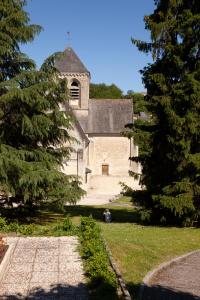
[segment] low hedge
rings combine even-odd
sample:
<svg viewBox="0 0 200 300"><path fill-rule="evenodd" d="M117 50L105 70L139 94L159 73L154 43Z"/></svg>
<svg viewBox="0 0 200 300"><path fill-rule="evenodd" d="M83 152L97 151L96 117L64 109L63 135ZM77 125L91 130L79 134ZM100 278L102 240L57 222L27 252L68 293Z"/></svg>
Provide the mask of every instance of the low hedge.
<svg viewBox="0 0 200 300"><path fill-rule="evenodd" d="M110 266L109 259L103 242L101 238L100 229L99 227L92 217L82 217L81 220L80 230L81 250L82 257L85 262L85 267L86 273L89 279L89 284L91 295L91 299L107 299L111 300L118 299L117 292L117 282L116 277Z"/></svg>

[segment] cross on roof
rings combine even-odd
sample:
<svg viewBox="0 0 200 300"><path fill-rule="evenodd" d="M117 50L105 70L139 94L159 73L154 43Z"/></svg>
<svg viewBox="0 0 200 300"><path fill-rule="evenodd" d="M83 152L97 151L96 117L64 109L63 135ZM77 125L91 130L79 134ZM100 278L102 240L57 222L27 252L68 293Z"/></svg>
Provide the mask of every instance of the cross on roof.
<svg viewBox="0 0 200 300"><path fill-rule="evenodd" d="M67 33L67 47L70 47L71 45L71 33L69 30Z"/></svg>

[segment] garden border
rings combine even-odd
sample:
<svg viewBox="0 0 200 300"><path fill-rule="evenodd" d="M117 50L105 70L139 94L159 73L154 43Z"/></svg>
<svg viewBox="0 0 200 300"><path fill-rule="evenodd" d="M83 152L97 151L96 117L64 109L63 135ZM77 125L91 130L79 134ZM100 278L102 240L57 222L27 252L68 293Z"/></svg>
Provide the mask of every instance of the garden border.
<svg viewBox="0 0 200 300"><path fill-rule="evenodd" d="M156 268L149 272L147 274L143 279L143 280L140 286L139 297L140 300L142 299L143 294L145 286L149 286L151 280L153 276L154 276L158 273L174 264L175 263L182 260L182 259L187 258L187 257L196 253L200 252L200 249L196 250L195 250L182 255L174 258L169 261L163 263L159 265Z"/></svg>

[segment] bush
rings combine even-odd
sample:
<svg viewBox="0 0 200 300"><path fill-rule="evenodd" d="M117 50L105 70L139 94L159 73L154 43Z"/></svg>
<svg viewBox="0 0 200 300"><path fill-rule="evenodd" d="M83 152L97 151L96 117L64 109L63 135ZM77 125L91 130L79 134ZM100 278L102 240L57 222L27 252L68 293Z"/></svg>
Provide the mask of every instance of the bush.
<svg viewBox="0 0 200 300"><path fill-rule="evenodd" d="M31 235L33 232L35 228L33 224L28 224L30 225L19 225L18 232L23 235Z"/></svg>
<svg viewBox="0 0 200 300"><path fill-rule="evenodd" d="M7 227L7 222L5 218L1 217L0 218L0 231L5 229L6 225Z"/></svg>
<svg viewBox="0 0 200 300"><path fill-rule="evenodd" d="M138 212L140 221L144 224L151 224L152 220L152 211L149 209L150 210L146 209L140 209Z"/></svg>
<svg viewBox="0 0 200 300"><path fill-rule="evenodd" d="M87 274L90 279L90 287L96 291L95 299L117 299L117 292L116 294L117 287L117 283L115 275L112 271L110 265L108 256L103 242L101 238L100 229L93 219L92 217L82 217L81 220L80 232L80 236L82 248L82 257L84 257Z"/></svg>
<svg viewBox="0 0 200 300"><path fill-rule="evenodd" d="M58 235L56 236L67 235L75 235L79 234L79 228L77 226L73 225L73 224L69 216L67 216L63 221L62 223L59 223L54 226L53 229L54 234Z"/></svg>
<svg viewBox="0 0 200 300"><path fill-rule="evenodd" d="M20 230L20 224L19 226L18 222L14 222L10 223L7 227L7 231L14 232L19 232Z"/></svg>
<svg viewBox="0 0 200 300"><path fill-rule="evenodd" d="M68 215L64 220L63 222L63 226L62 227L64 231L71 231L73 227L73 225L71 220Z"/></svg>

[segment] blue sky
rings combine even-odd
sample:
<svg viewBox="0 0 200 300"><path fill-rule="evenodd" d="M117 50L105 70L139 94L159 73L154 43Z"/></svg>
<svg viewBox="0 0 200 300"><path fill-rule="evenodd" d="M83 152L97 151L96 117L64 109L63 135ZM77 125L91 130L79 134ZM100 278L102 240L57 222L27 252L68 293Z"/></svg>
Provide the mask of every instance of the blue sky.
<svg viewBox="0 0 200 300"><path fill-rule="evenodd" d="M143 17L153 12L154 4L154 0L32 0L28 0L28 4L25 10L29 12L31 22L42 26L43 30L37 38L31 43L22 46L22 50L35 60L39 68L45 58L57 51L61 51L65 49L67 45L67 32L71 31L71 45L87 68L91 73L91 81L95 83L104 83L109 84L114 83L118 86L125 92L130 89L137 91L145 91L139 71L149 62L151 62L151 56L139 52L137 48L131 43L131 37L138 39L149 40L149 32L145 30L144 26Z"/></svg>

